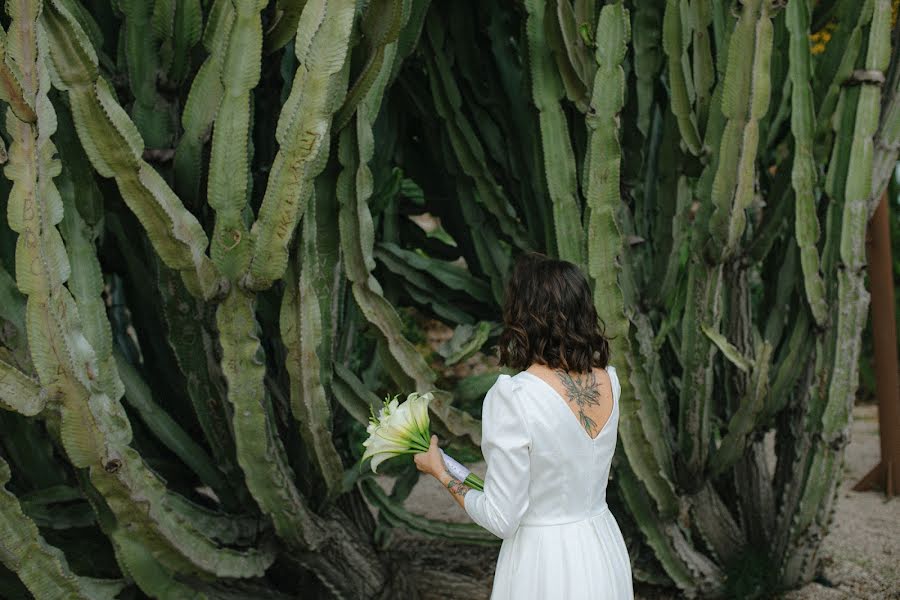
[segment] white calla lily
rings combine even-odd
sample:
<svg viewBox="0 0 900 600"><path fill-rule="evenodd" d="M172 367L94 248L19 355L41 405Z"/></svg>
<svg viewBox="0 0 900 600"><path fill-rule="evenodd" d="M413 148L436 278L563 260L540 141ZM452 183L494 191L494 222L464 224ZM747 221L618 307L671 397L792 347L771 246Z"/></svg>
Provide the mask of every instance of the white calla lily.
<svg viewBox="0 0 900 600"><path fill-rule="evenodd" d="M388 458L401 454L426 451L430 443L430 420L428 414L428 403L433 397L430 392L423 395L414 392L408 396L406 401L401 404L397 396L385 400L376 418L373 410L367 430L369 437L363 444L366 448L362 460L372 458L371 465L374 473L380 463Z"/></svg>
<svg viewBox="0 0 900 600"><path fill-rule="evenodd" d="M429 403L434 397L432 392L421 394L414 392L407 396L406 401L401 404L397 395L385 399L378 415L370 408L370 421L366 432L370 435L363 443L365 450L361 461L370 460L372 471L377 473L378 466L386 460L398 455L424 452L429 449L431 438L430 428ZM441 451L442 459L452 475L472 488L483 491L483 481L468 469Z"/></svg>

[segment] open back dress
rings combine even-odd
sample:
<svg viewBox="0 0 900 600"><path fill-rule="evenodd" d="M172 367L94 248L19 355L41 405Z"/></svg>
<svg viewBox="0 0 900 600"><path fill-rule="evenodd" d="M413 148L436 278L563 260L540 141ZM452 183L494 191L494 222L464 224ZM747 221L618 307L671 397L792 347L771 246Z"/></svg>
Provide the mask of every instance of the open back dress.
<svg viewBox="0 0 900 600"><path fill-rule="evenodd" d="M621 388L614 366L606 367L612 386L613 410L597 436L592 439L563 397L545 380L525 370L513 376L501 374L485 397L482 414L482 449L487 465L483 492L473 489L464 494L464 508L473 520L502 539L490 600L633 600L632 572L629 557L621 531L606 502L607 484L616 443Z"/></svg>

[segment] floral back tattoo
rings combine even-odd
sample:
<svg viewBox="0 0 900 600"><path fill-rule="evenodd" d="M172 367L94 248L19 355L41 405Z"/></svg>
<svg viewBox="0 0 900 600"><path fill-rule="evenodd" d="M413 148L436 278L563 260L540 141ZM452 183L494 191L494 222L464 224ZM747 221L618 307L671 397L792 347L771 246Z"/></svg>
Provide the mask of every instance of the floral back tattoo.
<svg viewBox="0 0 900 600"><path fill-rule="evenodd" d="M554 369L567 393L569 402L576 405L578 412L577 416L583 427L592 438L596 436L603 427L598 427L597 422L587 414L586 410L591 406L601 406L601 390L606 386L598 378L595 372L591 370L588 374L574 376L561 369Z"/></svg>

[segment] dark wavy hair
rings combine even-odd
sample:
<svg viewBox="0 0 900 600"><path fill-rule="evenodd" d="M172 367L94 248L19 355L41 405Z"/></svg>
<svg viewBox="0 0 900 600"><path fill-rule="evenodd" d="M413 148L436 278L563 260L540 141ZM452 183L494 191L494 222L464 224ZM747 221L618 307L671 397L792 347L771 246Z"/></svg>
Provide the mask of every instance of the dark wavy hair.
<svg viewBox="0 0 900 600"><path fill-rule="evenodd" d="M503 312L505 328L499 339L499 352L501 364L523 371L533 363L544 364L551 368L582 373L590 371L593 367L606 368L609 358L609 344L604 332L605 327L595 308L589 283L583 272L572 262L553 259L540 253L532 252L518 256L506 285Z"/></svg>

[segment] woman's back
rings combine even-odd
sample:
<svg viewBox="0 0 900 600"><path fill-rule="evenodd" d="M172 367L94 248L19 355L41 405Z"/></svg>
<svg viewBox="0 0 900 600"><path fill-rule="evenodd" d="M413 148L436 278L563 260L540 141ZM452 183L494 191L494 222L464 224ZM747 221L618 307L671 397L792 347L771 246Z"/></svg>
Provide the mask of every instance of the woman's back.
<svg viewBox="0 0 900 600"><path fill-rule="evenodd" d="M547 380L531 371L523 371L511 378L522 406L524 419L531 436L531 477L529 508L523 517L522 524L564 523L598 514L606 505L606 489L617 438L619 386L614 367L609 366L606 371L610 385L605 400L601 390L597 404L593 406L572 399L571 389L564 398ZM598 387L602 388L605 382L598 376Z"/></svg>
<svg viewBox="0 0 900 600"><path fill-rule="evenodd" d="M633 596L630 560L620 529L606 502L606 488L617 438L620 386L614 366L607 367L612 407L605 422L599 422L592 438L578 413L578 406L564 399L548 381L526 370L512 376L502 374L485 398L482 447L487 463L484 493L472 490L465 495L465 507L472 519L504 539L498 558L491 599L630 600ZM590 415L605 415L602 402L591 410Z"/></svg>

